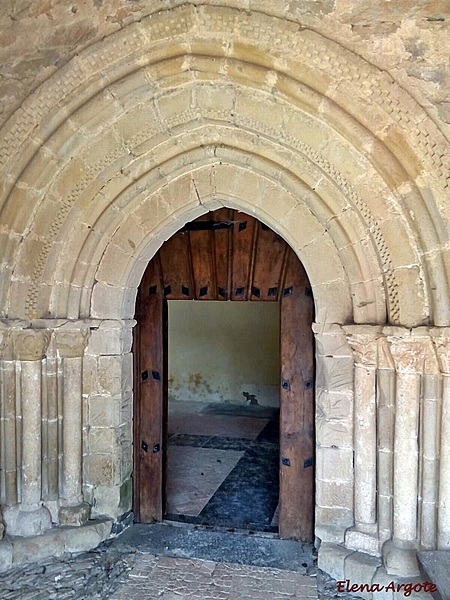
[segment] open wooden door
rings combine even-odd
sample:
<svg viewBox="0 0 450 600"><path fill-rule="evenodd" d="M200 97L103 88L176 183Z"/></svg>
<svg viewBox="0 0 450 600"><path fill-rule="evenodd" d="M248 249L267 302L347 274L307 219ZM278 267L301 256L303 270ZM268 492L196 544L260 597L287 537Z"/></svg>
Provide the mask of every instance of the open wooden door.
<svg viewBox="0 0 450 600"><path fill-rule="evenodd" d="M306 273L294 252L289 248L287 260L285 281L281 300L280 323L280 353L281 375L280 406L280 501L279 532L280 538L294 538L309 542L313 542L314 478L314 365L312 322L314 314L313 298Z"/></svg>
<svg viewBox="0 0 450 600"><path fill-rule="evenodd" d="M165 467L167 446L167 300L193 299L198 300L268 301L281 303L280 318L281 405L280 426L280 537L312 541L314 513L314 391L313 300L307 276L296 255L281 237L249 215L229 209L222 209L203 216L188 224L166 242L149 264L139 289L134 343L135 355L135 463L134 508L137 521L146 522L162 521L164 515Z"/></svg>
<svg viewBox="0 0 450 600"><path fill-rule="evenodd" d="M167 370L166 366L167 324L167 303L164 298L163 284L159 257L157 256L149 263L140 286L137 302L137 324L134 335L135 379L135 393L138 400L135 406L134 433L135 474L134 479L134 509L137 521L144 522L161 521L164 513L166 444L167 404Z"/></svg>

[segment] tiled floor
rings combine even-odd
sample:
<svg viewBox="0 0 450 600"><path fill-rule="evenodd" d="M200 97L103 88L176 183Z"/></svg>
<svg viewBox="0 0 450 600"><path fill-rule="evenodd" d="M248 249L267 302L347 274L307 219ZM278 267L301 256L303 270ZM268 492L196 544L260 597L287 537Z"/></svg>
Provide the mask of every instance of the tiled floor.
<svg viewBox="0 0 450 600"><path fill-rule="evenodd" d="M294 572L270 568L212 562L195 559L184 559L161 556L142 555L137 558L135 567L124 584L111 596L110 600L237 600L284 600L288 599L316 600L318 596L315 580L307 576Z"/></svg>
<svg viewBox="0 0 450 600"><path fill-rule="evenodd" d="M269 531L277 531L278 480L279 458L278 411L269 407L223 404L177 403L169 403L169 442L166 519L186 521L190 523Z"/></svg>

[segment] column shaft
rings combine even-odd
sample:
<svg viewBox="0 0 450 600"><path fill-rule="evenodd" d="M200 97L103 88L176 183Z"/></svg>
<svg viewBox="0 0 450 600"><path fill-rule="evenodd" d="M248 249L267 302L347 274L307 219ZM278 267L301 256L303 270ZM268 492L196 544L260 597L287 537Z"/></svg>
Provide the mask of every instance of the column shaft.
<svg viewBox="0 0 450 600"><path fill-rule="evenodd" d="M399 372L397 378L394 453L394 519L393 526L395 539L414 542L417 536L418 449L418 429L420 386L420 375L415 373Z"/></svg>
<svg viewBox="0 0 450 600"><path fill-rule="evenodd" d="M40 361L24 361L21 366L22 426L23 437L22 444L22 505L38 508L41 498L41 365Z"/></svg>
<svg viewBox="0 0 450 600"><path fill-rule="evenodd" d="M363 531L365 525L373 525L376 521L376 408L375 385L375 369L364 365L355 365L355 372L354 434L355 464L355 525Z"/></svg>
<svg viewBox="0 0 450 600"><path fill-rule="evenodd" d="M439 498L438 529L438 549L446 549L450 548L450 374L445 374L443 378L442 411L442 423L441 436L440 459Z"/></svg>
<svg viewBox="0 0 450 600"><path fill-rule="evenodd" d="M63 421L63 439L64 463L62 491L64 500L70 505L78 504L82 499L81 489L82 441L82 371L82 360L79 356L75 358L64 358L63 372L64 382Z"/></svg>

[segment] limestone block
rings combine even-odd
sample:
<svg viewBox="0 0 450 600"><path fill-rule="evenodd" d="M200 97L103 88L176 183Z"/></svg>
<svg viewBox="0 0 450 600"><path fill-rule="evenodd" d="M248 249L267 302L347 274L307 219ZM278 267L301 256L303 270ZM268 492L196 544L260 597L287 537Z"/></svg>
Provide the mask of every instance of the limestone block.
<svg viewBox="0 0 450 600"><path fill-rule="evenodd" d="M321 481L321 480L317 482L316 501L319 506L324 507L328 507L347 508L351 510L353 506L353 486L352 482L337 482Z"/></svg>
<svg viewBox="0 0 450 600"><path fill-rule="evenodd" d="M13 558L13 567L17 567L24 564L44 559L51 556L60 556L64 554L65 550L65 535L63 530L57 528L35 537L15 537L11 538Z"/></svg>
<svg viewBox="0 0 450 600"><path fill-rule="evenodd" d="M312 285L316 308L316 317L318 322L327 322L341 324L348 322L353 321L353 308L349 286L348 282L340 279L337 279L331 282L318 285ZM304 265L308 273L310 269L309 265Z"/></svg>
<svg viewBox="0 0 450 600"><path fill-rule="evenodd" d="M421 270L416 266L405 268L399 268L394 271L395 280L398 287L400 306L400 317L399 321L406 327L415 327L421 325L426 322L425 307L424 288Z"/></svg>
<svg viewBox="0 0 450 600"><path fill-rule="evenodd" d="M94 318L121 319L122 317L123 289L114 287L102 282L96 282L93 288L91 300L91 316Z"/></svg>
<svg viewBox="0 0 450 600"><path fill-rule="evenodd" d="M319 548L318 557L318 567L338 581L346 579L344 570L346 558L351 555L353 551L336 544L324 542L323 541Z"/></svg>
<svg viewBox="0 0 450 600"><path fill-rule="evenodd" d="M124 273L128 273L132 250L130 247L126 253L120 248L112 244L110 244L106 250L95 276L97 281L105 283L114 286L120 286L125 284L124 277Z"/></svg>
<svg viewBox="0 0 450 600"><path fill-rule="evenodd" d="M132 328L136 321L123 321L103 320L96 328L91 327L91 334L86 352L87 355L118 355L127 353L131 351L132 339Z"/></svg>
<svg viewBox="0 0 450 600"><path fill-rule="evenodd" d="M7 539L2 539L0 542L0 573L8 570L12 568L12 546L11 542Z"/></svg>
<svg viewBox="0 0 450 600"><path fill-rule="evenodd" d="M84 465L85 483L89 485L108 485L119 484L120 478L120 465L118 459L115 455L107 454L88 454L84 460Z"/></svg>
<svg viewBox="0 0 450 600"><path fill-rule="evenodd" d="M117 428L95 427L91 426L88 435L88 442L89 452L92 454L106 454L115 450L119 437L119 429Z"/></svg>
<svg viewBox="0 0 450 600"><path fill-rule="evenodd" d="M191 109L193 105L193 101L191 91L182 89L174 92L168 96L159 98L156 103L160 118L165 123L167 127L172 128L185 120L191 113Z"/></svg>
<svg viewBox="0 0 450 600"><path fill-rule="evenodd" d="M116 356L112 355L110 356L100 356L98 359L98 377L99 387L102 393L113 396L122 394L122 384L123 362L122 356Z"/></svg>
<svg viewBox="0 0 450 600"><path fill-rule="evenodd" d="M58 518L60 525L73 525L78 526L82 525L88 521L90 517L91 507L86 501L76 506L72 506L62 507L59 509Z"/></svg>
<svg viewBox="0 0 450 600"><path fill-rule="evenodd" d="M121 423L121 410L122 398L119 396L93 395L89 398L88 407L88 421L90 426L94 428L109 428L118 427Z"/></svg>
<svg viewBox="0 0 450 600"><path fill-rule="evenodd" d="M86 103L74 113L70 117L70 122L75 129L81 128L93 135L98 131L104 128L109 128L109 124L115 120L119 116L123 113L123 109L118 101L113 97L109 91L104 89L104 90L92 97L90 101Z"/></svg>
<svg viewBox="0 0 450 600"><path fill-rule="evenodd" d="M316 439L318 446L327 447L336 446L340 448L353 448L353 425L350 420L328 419L324 413L318 411L316 421Z"/></svg>
<svg viewBox="0 0 450 600"><path fill-rule="evenodd" d="M96 547L109 536L113 521L106 519L104 520L91 521L80 527L67 527L63 529L65 536L65 552L81 552L89 550Z"/></svg>
<svg viewBox="0 0 450 600"><path fill-rule="evenodd" d="M351 528L346 531L345 538L345 546L354 550L378 557L380 556L380 541L379 541L376 529L376 524L373 527L373 533L362 532L355 528Z"/></svg>
<svg viewBox="0 0 450 600"><path fill-rule="evenodd" d="M316 384L323 389L336 392L347 392L353 389L353 359L349 357L335 357L326 355L322 357L318 363L317 367Z"/></svg>
<svg viewBox="0 0 450 600"><path fill-rule="evenodd" d="M317 464L316 475L318 480L327 481L345 481L349 482L353 480L353 453L352 449L326 448L319 447L316 452L316 458Z"/></svg>
<svg viewBox="0 0 450 600"><path fill-rule="evenodd" d="M267 94L255 93L251 95L243 93L239 91L236 96L235 113L235 121L251 129L260 129L270 132L274 130L281 130L284 118L284 106L274 98ZM265 105L266 110L261 111L261 104ZM237 45L233 44L234 53L236 53Z"/></svg>
<svg viewBox="0 0 450 600"><path fill-rule="evenodd" d="M4 522L6 526L6 530L9 535L18 536L28 536L39 535L52 528L52 524L51 515L47 508L42 506L34 510L22 510L20 505L13 507L8 507L3 509Z"/></svg>
<svg viewBox="0 0 450 600"><path fill-rule="evenodd" d="M370 585L377 570L381 565L381 560L376 557L370 556L364 553L358 552L346 556L344 569L345 573L345 579L349 579L353 583L363 584L366 583ZM358 591L358 595L359 595L368 600L372 600L372 593L365 591Z"/></svg>
<svg viewBox="0 0 450 600"><path fill-rule="evenodd" d="M306 194L300 195L300 202L280 220L282 224L289 231L295 232L297 243L299 248L303 248L317 239L322 239L325 229L318 219L312 214L305 200Z"/></svg>
<svg viewBox="0 0 450 600"><path fill-rule="evenodd" d="M416 550L409 548L401 548L395 545L395 542L391 541L387 541L383 547L383 563L388 574L400 577L415 577L419 575L419 570L417 561Z"/></svg>
<svg viewBox="0 0 450 600"><path fill-rule="evenodd" d="M146 231L136 222L132 216L128 216L112 239L112 243L128 255L133 253L140 244L146 235Z"/></svg>
<svg viewBox="0 0 450 600"><path fill-rule="evenodd" d="M94 492L94 501L92 511L92 516L97 517L103 515L107 515L110 517L115 519L123 513L121 505L121 485L96 485Z"/></svg>
<svg viewBox="0 0 450 600"><path fill-rule="evenodd" d="M134 107L127 112L121 115L114 123L114 128L121 137L127 146L134 149L141 144L146 141L161 129L151 103L147 103L143 106Z"/></svg>
<svg viewBox="0 0 450 600"><path fill-rule="evenodd" d="M82 389L83 395L95 394L99 391L98 378L98 368L97 357L87 354L83 360L83 374ZM89 347L86 351L89 352Z"/></svg>
<svg viewBox="0 0 450 600"><path fill-rule="evenodd" d="M120 314L122 319L130 319L134 318L135 312L137 292L136 288L128 288L123 291L122 300L122 305Z"/></svg>
<svg viewBox="0 0 450 600"><path fill-rule="evenodd" d="M211 113L218 116L222 116L222 118L231 118L231 114L235 101L235 91L233 87L221 85L214 85L203 84L195 89L194 94L195 100L202 113L209 115Z"/></svg>

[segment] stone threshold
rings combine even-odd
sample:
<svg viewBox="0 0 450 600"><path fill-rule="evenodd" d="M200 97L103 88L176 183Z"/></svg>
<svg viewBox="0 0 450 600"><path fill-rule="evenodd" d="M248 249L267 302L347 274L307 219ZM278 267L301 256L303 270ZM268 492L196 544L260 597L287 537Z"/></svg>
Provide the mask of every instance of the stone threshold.
<svg viewBox="0 0 450 600"><path fill-rule="evenodd" d="M49 557L60 557L67 553L74 553L83 552L95 548L110 536L113 523L112 519L91 520L80 526L57 526L40 535L30 537L10 536L6 535L0 542L0 573L29 563L36 562Z"/></svg>

